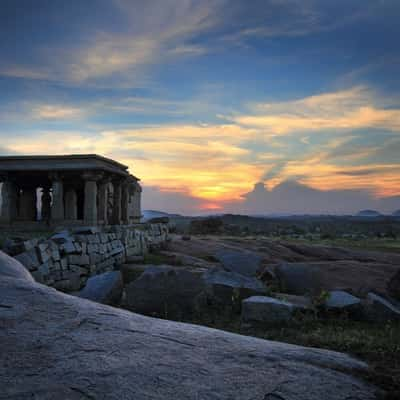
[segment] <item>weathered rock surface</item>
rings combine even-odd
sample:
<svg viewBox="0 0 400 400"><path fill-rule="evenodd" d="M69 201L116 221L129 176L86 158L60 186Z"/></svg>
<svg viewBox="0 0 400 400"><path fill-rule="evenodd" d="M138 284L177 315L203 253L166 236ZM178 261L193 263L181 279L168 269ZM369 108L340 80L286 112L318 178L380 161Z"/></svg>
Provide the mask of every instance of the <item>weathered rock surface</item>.
<svg viewBox="0 0 400 400"><path fill-rule="evenodd" d="M274 271L278 282L280 291L285 293L297 295L317 295L321 292L322 288L321 280L322 281L320 270L306 263L283 263L276 266Z"/></svg>
<svg viewBox="0 0 400 400"><path fill-rule="evenodd" d="M33 282L34 280L31 275L21 263L17 262L11 257L4 253L5 252L0 251L0 277L7 277L11 278L20 279Z"/></svg>
<svg viewBox="0 0 400 400"><path fill-rule="evenodd" d="M345 291L339 290L330 291L327 299L325 302L325 307L328 309L345 310L349 310L354 309L361 305L361 300L358 298L350 294Z"/></svg>
<svg viewBox="0 0 400 400"><path fill-rule="evenodd" d="M400 268L392 277L389 282L387 287L389 295L395 299L395 300L400 301Z"/></svg>
<svg viewBox="0 0 400 400"><path fill-rule="evenodd" d="M150 267L148 264L136 264L126 263L121 266L120 270L122 274L123 284L127 285L135 280L142 275L142 274L146 269Z"/></svg>
<svg viewBox="0 0 400 400"><path fill-rule="evenodd" d="M203 327L149 318L61 293L51 288L33 282L26 271L23 279L15 279L24 268L14 265L16 272L10 273L2 256L0 265L0 399L20 399L35 398L43 400L62 399L138 399L175 399L213 399L217 400L283 398L287 400L335 400L350 399L369 400L376 399L375 388L350 374L365 368L365 364L344 354L312 348L307 348L228 333Z"/></svg>
<svg viewBox="0 0 400 400"><path fill-rule="evenodd" d="M207 272L202 276L205 283L208 296L215 302L225 305L231 305L235 300L239 302L248 297L256 295L264 295L266 292L266 288L261 281L255 278L242 275L238 273L230 272L218 269L216 268Z"/></svg>
<svg viewBox="0 0 400 400"><path fill-rule="evenodd" d="M198 297L204 290L204 283L201 277L201 274L181 268L176 268L169 266L162 265L160 266L151 266L144 271L138 278L125 287L126 299L126 307L132 310L143 314L177 318L191 314L196 310Z"/></svg>
<svg viewBox="0 0 400 400"><path fill-rule="evenodd" d="M87 281L86 285L78 294L78 296L83 298L105 304L118 304L121 298L123 289L123 284L121 275L120 271L112 271L90 277Z"/></svg>
<svg viewBox="0 0 400 400"><path fill-rule="evenodd" d="M261 324L272 325L290 321L292 318L293 314L296 309L303 309L294 304L284 300L266 296L252 296L242 301L242 313L241 318L243 323L252 324Z"/></svg>
<svg viewBox="0 0 400 400"><path fill-rule="evenodd" d="M308 310L313 309L313 305L312 301L310 297L297 295L292 295L284 293L274 293L274 296L279 299L288 302L292 304L297 308L302 310L304 311Z"/></svg>
<svg viewBox="0 0 400 400"><path fill-rule="evenodd" d="M250 252L240 251L225 250L221 250L216 253L216 258L220 261L222 265L225 270L241 274L247 276L256 276L261 267L262 258L258 255Z"/></svg>
<svg viewBox="0 0 400 400"><path fill-rule="evenodd" d="M365 316L368 320L378 322L382 321L395 320L400 320L400 308L390 302L381 296L371 292L372 293L368 293L366 301L364 303L364 312Z"/></svg>

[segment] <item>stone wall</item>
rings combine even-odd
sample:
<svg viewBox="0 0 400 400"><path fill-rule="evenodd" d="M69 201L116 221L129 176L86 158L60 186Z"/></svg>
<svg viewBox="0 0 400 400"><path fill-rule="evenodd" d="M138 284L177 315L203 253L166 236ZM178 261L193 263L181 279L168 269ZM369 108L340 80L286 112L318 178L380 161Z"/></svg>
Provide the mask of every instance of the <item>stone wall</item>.
<svg viewBox="0 0 400 400"><path fill-rule="evenodd" d="M168 228L166 224L138 224L126 226L114 226L102 230L97 227L78 228L71 232L66 230L56 233L47 239L15 240L10 243L5 250L19 261L29 270L36 281L69 292L77 290L84 286L87 279L93 275L114 269L126 261L127 257L144 255L152 248L162 246L168 239Z"/></svg>

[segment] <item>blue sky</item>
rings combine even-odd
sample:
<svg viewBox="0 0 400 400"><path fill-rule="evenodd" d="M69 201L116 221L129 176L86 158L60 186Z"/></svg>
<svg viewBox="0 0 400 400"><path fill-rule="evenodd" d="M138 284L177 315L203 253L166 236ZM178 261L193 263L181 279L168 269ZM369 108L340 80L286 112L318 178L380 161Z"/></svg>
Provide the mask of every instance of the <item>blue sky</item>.
<svg viewBox="0 0 400 400"><path fill-rule="evenodd" d="M399 71L400 4L397 0L353 1L266 0L262 1L192 0L135 1L119 0L58 1L3 0L0 12L0 130L2 154L30 154L99 153L128 164L132 172L143 179L145 208L160 208L168 211L192 213L229 211L238 212L351 212L362 206L375 206L385 211L400 207L400 164L398 160L400 149L400 88ZM282 188L290 188L290 193L308 193L303 205L285 203L285 210L273 198L285 195ZM342 197L345 207L334 206Z"/></svg>

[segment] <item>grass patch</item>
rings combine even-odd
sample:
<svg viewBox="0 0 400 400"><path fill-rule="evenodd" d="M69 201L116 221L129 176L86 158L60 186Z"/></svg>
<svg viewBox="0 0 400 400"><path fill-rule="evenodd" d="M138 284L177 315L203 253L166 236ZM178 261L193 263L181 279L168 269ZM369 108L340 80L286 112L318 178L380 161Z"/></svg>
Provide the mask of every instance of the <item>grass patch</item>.
<svg viewBox="0 0 400 400"><path fill-rule="evenodd" d="M182 261L173 256L166 255L157 253L149 253L144 256L144 264L158 265L162 265L166 264L167 265L180 266L182 265Z"/></svg>
<svg viewBox="0 0 400 400"><path fill-rule="evenodd" d="M343 247L358 250L376 251L389 252L400 253L400 239L373 238L369 239L345 239L341 238L333 239L315 239L311 240L307 239L302 239L284 238L280 238L289 242L306 244L319 245L332 246Z"/></svg>

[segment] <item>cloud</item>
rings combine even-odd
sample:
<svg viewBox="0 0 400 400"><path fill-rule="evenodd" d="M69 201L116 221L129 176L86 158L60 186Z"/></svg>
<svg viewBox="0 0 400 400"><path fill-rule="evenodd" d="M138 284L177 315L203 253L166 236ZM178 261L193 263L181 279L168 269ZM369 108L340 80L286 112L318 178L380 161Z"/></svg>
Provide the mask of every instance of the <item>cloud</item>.
<svg viewBox="0 0 400 400"><path fill-rule="evenodd" d="M370 191L361 189L342 189L320 190L313 188L295 181L285 181L278 185L272 189L267 189L263 183L257 183L251 192L246 193L243 197L243 202L225 206L230 212L250 214L267 214L271 213L280 214L352 214L357 212L362 209L367 208L375 209L387 213L391 213L400 207L400 196L394 196L389 198L381 199L374 196Z"/></svg>
<svg viewBox="0 0 400 400"><path fill-rule="evenodd" d="M263 172L257 164L248 162L249 150L241 146L241 142L251 136L252 131L232 125L210 125L206 126L186 125L174 125L170 126L156 126L137 129L80 133L72 131L44 132L31 139L14 137L5 139L5 146L12 151L29 154L97 153L114 158L130 166L132 172L143 179L145 184L159 187L167 191L176 191L211 202L220 201L239 197L240 193L250 188L255 177L260 178Z"/></svg>
<svg viewBox="0 0 400 400"><path fill-rule="evenodd" d="M204 200L188 195L188 194L176 191L167 191L157 186L150 186L144 185L142 195L142 208L145 210L164 210L173 213L188 215L198 214L202 210L205 203Z"/></svg>
<svg viewBox="0 0 400 400"><path fill-rule="evenodd" d="M71 107L60 105L39 104L41 105L33 106L32 111L33 118L38 119L49 119L54 120L67 119L71 119L81 117L84 113L82 109L75 107Z"/></svg>
<svg viewBox="0 0 400 400"><path fill-rule="evenodd" d="M157 1L149 1L139 6L131 1L114 1L114 17L118 17L119 26L117 30L112 26L89 26L83 29L78 41L67 41L53 45L39 46L33 49L38 60L27 65L20 63L0 62L0 75L22 78L54 81L72 84L95 84L115 87L119 85L130 87L148 82L147 73L159 63L165 63L178 57L197 56L205 53L207 49L203 46L191 42L194 38L210 29L218 23L221 10L226 0L206 0L199 2L192 0L182 0L177 7L176 2L171 0Z"/></svg>
<svg viewBox="0 0 400 400"><path fill-rule="evenodd" d="M372 2L365 4L361 7L350 3L343 7L337 7L333 10L327 3L310 0L263 0L259 2L255 1L253 6L258 12L249 15L240 7L235 11L241 16L237 20L238 29L223 36L222 41L242 46L251 46L252 39L267 39L272 40L277 39L302 37L313 34L319 34L336 30L353 24L360 21L365 20L376 15L376 10L383 7Z"/></svg>
<svg viewBox="0 0 400 400"><path fill-rule="evenodd" d="M370 91L365 87L355 87L346 90L316 95L293 101L273 103L256 104L251 107L256 111L251 114L238 115L232 118L234 122L240 125L261 129L268 135L286 135L297 131L306 132L317 132L325 130L348 131L365 128L379 128L396 132L400 132L400 109L386 108L374 104L382 99L375 99Z"/></svg>

